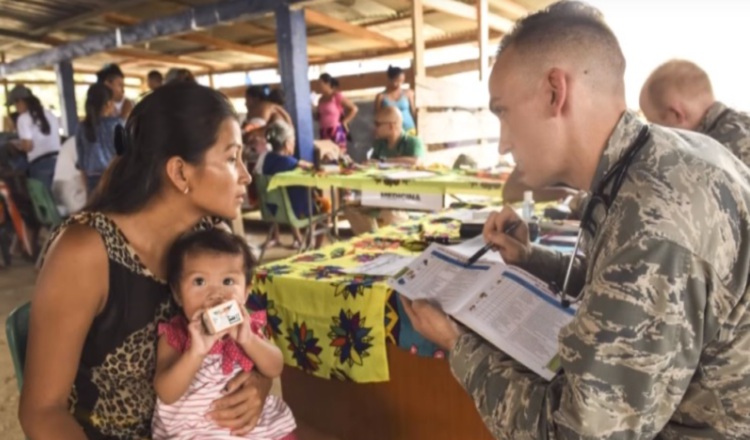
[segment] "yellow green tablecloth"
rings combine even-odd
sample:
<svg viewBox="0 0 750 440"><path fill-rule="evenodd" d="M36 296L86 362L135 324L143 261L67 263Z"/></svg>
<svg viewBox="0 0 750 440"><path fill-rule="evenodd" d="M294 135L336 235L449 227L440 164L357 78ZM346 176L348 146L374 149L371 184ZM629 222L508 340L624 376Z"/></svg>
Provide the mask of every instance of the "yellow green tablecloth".
<svg viewBox="0 0 750 440"><path fill-rule="evenodd" d="M257 271L248 305L253 310L267 309L269 335L282 350L286 364L323 378L367 382L387 381L389 376L385 342L397 343L399 328L398 304L392 290L387 287L384 277L344 274L341 269L355 266L371 260L385 252L408 255L420 253L428 245L424 240L442 240L458 237L459 222L442 217L438 214L383 229L376 234L361 236L347 242L339 242L317 250L265 265Z"/></svg>
<svg viewBox="0 0 750 440"><path fill-rule="evenodd" d="M299 169L274 175L269 182L268 190L290 186L303 186L323 188L336 187L354 190L368 190L387 191L393 193L440 194L455 194L482 195L492 197L500 197L503 184L500 179L483 178L471 175L461 171L448 170L436 171L433 176L420 178L395 180L386 178L387 175L400 170L394 169L382 170L373 168L345 173L319 173Z"/></svg>

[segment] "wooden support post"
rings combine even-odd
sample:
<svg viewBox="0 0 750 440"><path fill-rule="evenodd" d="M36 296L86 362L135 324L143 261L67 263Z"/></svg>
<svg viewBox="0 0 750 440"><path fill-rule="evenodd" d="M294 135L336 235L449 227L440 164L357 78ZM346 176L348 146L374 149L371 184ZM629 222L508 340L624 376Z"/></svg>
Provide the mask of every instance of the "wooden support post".
<svg viewBox="0 0 750 440"><path fill-rule="evenodd" d="M424 60L425 48L424 25L424 18L422 0L413 0L412 5L412 39L413 61L413 70L415 78L421 78L426 76L426 68Z"/></svg>
<svg viewBox="0 0 750 440"><path fill-rule="evenodd" d="M9 131L9 127L5 127L5 122L10 121L10 117L11 111L10 106L6 106L3 120L1 125L3 131ZM2 81L4 93L4 99L7 103L9 93L8 82L7 78L3 78ZM6 60L6 56L5 52L0 52L0 63L5 64Z"/></svg>
<svg viewBox="0 0 750 440"><path fill-rule="evenodd" d="M489 27L487 18L489 13L489 0L476 0L477 14L478 33L479 49L479 64L478 66L480 82L484 82L488 81L489 73Z"/></svg>
<svg viewBox="0 0 750 440"><path fill-rule="evenodd" d="M413 52L412 73L413 71L412 87L415 92L415 103L419 101L416 90L418 81L426 77L426 68L424 56L425 52L424 21L424 13L422 0L413 0L412 5L412 48ZM414 110L416 121L417 133L421 133L420 125L420 110L418 105Z"/></svg>

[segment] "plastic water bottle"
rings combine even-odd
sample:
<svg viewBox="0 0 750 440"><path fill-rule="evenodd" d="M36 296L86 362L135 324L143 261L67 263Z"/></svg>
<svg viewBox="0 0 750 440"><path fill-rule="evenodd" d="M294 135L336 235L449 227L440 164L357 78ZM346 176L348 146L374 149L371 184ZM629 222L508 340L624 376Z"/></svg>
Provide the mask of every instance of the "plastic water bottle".
<svg viewBox="0 0 750 440"><path fill-rule="evenodd" d="M524 194L522 208L522 217L524 221L528 223L532 221L534 215L535 209L533 197L533 191L525 191Z"/></svg>

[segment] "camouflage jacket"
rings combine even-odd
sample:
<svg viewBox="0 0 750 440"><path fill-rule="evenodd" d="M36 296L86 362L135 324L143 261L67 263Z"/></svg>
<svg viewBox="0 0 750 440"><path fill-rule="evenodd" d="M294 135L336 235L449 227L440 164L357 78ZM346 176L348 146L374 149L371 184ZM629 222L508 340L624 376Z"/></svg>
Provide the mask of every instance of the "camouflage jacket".
<svg viewBox="0 0 750 440"><path fill-rule="evenodd" d="M660 439L713 438L750 439L750 324L748 280L750 267L750 170L713 140L696 133L651 126L649 139L627 169L627 176L608 212L602 204L593 210L594 235L584 234L587 261L576 261L575 270L581 297L576 318L559 333L559 348L563 369L550 383L542 379L473 333L463 334L448 358L454 375L473 398L486 425L497 439ZM600 160L592 187L596 189L607 170L617 162L637 136L643 125L632 112L626 112L618 123ZM525 269L561 286L569 256L535 246Z"/></svg>
<svg viewBox="0 0 750 440"><path fill-rule="evenodd" d="M696 130L716 140L727 148L745 164L750 166L750 115L732 109L719 102L715 102L709 109Z"/></svg>

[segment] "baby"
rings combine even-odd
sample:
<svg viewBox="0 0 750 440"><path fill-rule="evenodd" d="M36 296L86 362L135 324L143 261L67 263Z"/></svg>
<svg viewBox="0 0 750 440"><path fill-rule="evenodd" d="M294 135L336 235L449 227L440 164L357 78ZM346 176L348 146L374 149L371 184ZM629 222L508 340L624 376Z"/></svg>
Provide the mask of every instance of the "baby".
<svg viewBox="0 0 750 440"><path fill-rule="evenodd" d="M153 417L153 439L221 439L294 440L295 421L290 410L278 396L267 396L258 425L248 434L238 438L206 417L212 402L220 397L228 382L240 372L255 368L266 377L274 378L279 376L284 365L281 351L263 336L263 329L266 323L266 312L247 313L244 307L252 268L252 258L248 246L241 238L219 229L189 232L176 241L169 252L167 265L168 281L176 301L184 313L160 325L154 386L158 397ZM244 319L242 323L216 334L209 334L202 321L202 314L208 309L234 299L238 302Z"/></svg>

